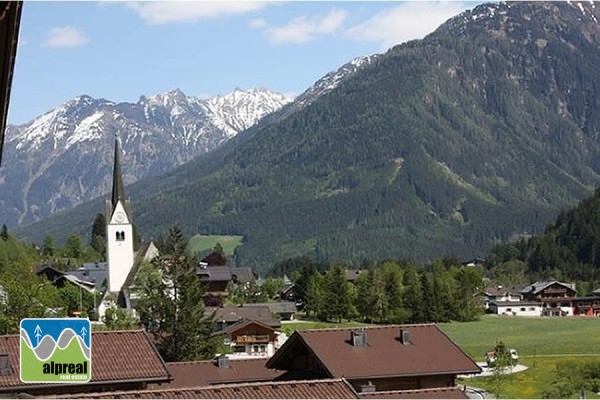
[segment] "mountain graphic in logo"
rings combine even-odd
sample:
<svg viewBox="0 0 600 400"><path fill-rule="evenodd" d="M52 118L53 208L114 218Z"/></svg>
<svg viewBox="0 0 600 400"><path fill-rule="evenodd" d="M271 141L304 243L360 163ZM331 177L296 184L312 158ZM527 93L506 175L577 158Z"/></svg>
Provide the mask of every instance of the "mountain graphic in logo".
<svg viewBox="0 0 600 400"><path fill-rule="evenodd" d="M45 318L41 319L25 319L21 321L20 338L20 344L21 381L31 383L86 383L91 379L91 325L89 319L69 318Z"/></svg>

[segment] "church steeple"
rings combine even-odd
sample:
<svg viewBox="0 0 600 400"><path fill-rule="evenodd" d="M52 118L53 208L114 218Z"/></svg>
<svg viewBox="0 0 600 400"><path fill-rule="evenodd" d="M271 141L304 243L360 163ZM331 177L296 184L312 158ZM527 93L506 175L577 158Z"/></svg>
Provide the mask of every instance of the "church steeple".
<svg viewBox="0 0 600 400"><path fill-rule="evenodd" d="M113 210L119 200L121 200L124 205L125 200L120 161L120 150L119 141L117 136L115 136L115 144L114 159L113 176L112 199L112 204Z"/></svg>

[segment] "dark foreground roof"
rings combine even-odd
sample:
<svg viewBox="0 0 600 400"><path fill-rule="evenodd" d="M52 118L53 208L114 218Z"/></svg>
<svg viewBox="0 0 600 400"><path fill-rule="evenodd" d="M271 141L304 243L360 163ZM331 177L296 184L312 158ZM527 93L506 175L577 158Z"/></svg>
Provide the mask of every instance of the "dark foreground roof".
<svg viewBox="0 0 600 400"><path fill-rule="evenodd" d="M283 370L293 369L293 364L298 354L309 352L317 358L328 373L330 378L341 378L352 379L376 377L391 377L454 374L478 374L482 369L434 324L420 324L418 325L392 325L377 327L334 329L323 329L296 331L267 362L267 367ZM367 346L352 346L351 336L353 332L365 332ZM408 332L410 344L404 344L400 341L401 331Z"/></svg>
<svg viewBox="0 0 600 400"><path fill-rule="evenodd" d="M136 382L166 382L171 379L170 373L162 359L151 342L147 334L141 330L132 330L130 331L109 331L92 333L92 378L89 384ZM71 386L75 384L41 384L23 383L20 379L20 335L6 335L0 337L0 354L8 354L12 373L8 375L0 375L0 392L27 391L27 389L40 389L44 387ZM84 386L88 384L83 383L76 386Z"/></svg>
<svg viewBox="0 0 600 400"><path fill-rule="evenodd" d="M469 397L457 387L400 391L392 391L365 393L357 393L352 387L347 380L343 379L329 379L235 384L160 390L142 390L81 394L62 396L60 398L126 399L365 399L370 398L377 399L465 399ZM47 396L53 398L57 396Z"/></svg>
<svg viewBox="0 0 600 400"><path fill-rule="evenodd" d="M1 1L0 4L0 166L1 164L4 140L6 127L13 74L16 56L23 1Z"/></svg>
<svg viewBox="0 0 600 400"><path fill-rule="evenodd" d="M339 379L331 380L296 381L280 382L271 382L218 385L206 387L160 390L128 391L83 394L60 397L62 398L123 399L356 399L357 395L350 385L345 380Z"/></svg>
<svg viewBox="0 0 600 400"><path fill-rule="evenodd" d="M229 360L229 368L219 368L216 362L212 360L206 361L178 362L166 363L173 377L173 381L167 383L151 385L150 389L176 389L207 386L216 384L269 381L274 379L284 372L266 368L266 358L252 359Z"/></svg>

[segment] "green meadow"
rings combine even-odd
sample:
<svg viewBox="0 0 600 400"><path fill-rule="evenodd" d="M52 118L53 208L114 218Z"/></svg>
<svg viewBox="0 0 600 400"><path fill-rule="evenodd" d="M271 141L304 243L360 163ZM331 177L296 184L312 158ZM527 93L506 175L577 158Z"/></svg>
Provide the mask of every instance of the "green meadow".
<svg viewBox="0 0 600 400"><path fill-rule="evenodd" d="M532 318L522 317L486 315L480 321L465 323L443 323L438 325L446 334L476 361L484 361L485 352L492 349L497 341L502 340L508 347L517 349L520 357L519 363L528 367L526 371L516 373L499 378L483 377L468 379L461 379L459 383L484 389L497 394L502 398L517 398L570 397L577 396L578 392L570 393L566 388L563 394L555 391L569 386L564 380L570 378L556 368L566 363L571 366L570 372L587 363L600 361L600 318L578 317L557 318L547 317ZM597 394L586 389L585 398L599 398Z"/></svg>
<svg viewBox="0 0 600 400"><path fill-rule="evenodd" d="M197 252L201 252L213 249L217 243L220 243L226 256L230 256L234 254L235 248L241 244L243 237L241 236L213 235L200 235L198 234L191 237L188 244L188 249L194 253Z"/></svg>

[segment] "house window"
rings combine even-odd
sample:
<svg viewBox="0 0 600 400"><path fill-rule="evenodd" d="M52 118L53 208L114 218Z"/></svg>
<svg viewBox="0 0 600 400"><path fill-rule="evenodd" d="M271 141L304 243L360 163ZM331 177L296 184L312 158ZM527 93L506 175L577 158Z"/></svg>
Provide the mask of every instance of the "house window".
<svg viewBox="0 0 600 400"><path fill-rule="evenodd" d="M525 309L527 308L523 307L519 310L523 312L527 310Z"/></svg>
<svg viewBox="0 0 600 400"><path fill-rule="evenodd" d="M252 353L262 353L266 352L266 345L262 344L260 345L252 345Z"/></svg>
<svg viewBox="0 0 600 400"><path fill-rule="evenodd" d="M506 312L511 312L512 310L512 308L508 308L507 307Z"/></svg>
<svg viewBox="0 0 600 400"><path fill-rule="evenodd" d="M535 311L535 307L529 307L529 311Z"/></svg>
<svg viewBox="0 0 600 400"><path fill-rule="evenodd" d="M119 241L124 241L125 239L125 232L123 231L117 231L116 234L116 240Z"/></svg>
<svg viewBox="0 0 600 400"><path fill-rule="evenodd" d="M233 347L234 354L235 353L245 353L246 351L246 349L244 345L237 345Z"/></svg>

